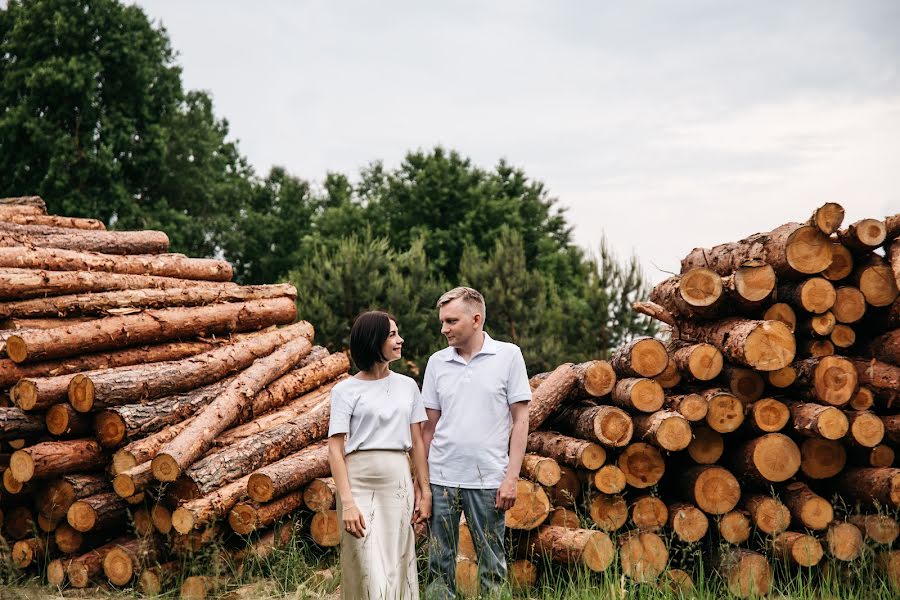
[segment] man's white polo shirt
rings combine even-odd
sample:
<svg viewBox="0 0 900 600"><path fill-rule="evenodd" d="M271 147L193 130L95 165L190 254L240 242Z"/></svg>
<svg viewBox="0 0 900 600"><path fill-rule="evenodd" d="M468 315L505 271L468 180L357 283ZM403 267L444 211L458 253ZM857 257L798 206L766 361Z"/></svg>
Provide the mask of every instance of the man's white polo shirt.
<svg viewBox="0 0 900 600"><path fill-rule="evenodd" d="M512 419L509 406L515 402L530 401L531 391L521 350L514 344L493 340L486 332L482 349L466 363L452 346L432 354L427 364L422 392L425 407L441 411L429 452L429 475L432 483L454 487L481 489L499 488L508 464L508 453Z"/></svg>

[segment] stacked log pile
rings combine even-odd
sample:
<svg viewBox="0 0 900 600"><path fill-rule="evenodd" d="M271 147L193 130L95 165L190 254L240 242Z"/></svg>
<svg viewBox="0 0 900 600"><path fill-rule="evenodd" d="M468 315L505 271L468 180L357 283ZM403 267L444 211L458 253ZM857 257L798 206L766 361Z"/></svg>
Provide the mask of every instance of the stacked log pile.
<svg viewBox="0 0 900 600"><path fill-rule="evenodd" d="M40 197L0 199L0 393L0 467L3 471L0 512L3 540L0 550L15 568L43 572L52 585L80 587L99 582L157 590L178 571L179 556L215 542L236 562L265 555L286 542L294 528L275 524L304 504L304 493L317 494L320 511L328 511L328 483L307 484L329 474L323 444L329 416L328 391L350 369L347 355L312 346L313 326L296 318L296 289L290 285L241 286L231 282L232 270L228 262L167 253L168 239L162 231L110 232L98 221L48 215ZM218 583L190 577L184 594ZM254 538L239 537L221 528L233 511L233 530L244 534L256 531ZM257 501L250 490L262 489L272 475L267 498ZM323 523L333 537L334 518Z"/></svg>

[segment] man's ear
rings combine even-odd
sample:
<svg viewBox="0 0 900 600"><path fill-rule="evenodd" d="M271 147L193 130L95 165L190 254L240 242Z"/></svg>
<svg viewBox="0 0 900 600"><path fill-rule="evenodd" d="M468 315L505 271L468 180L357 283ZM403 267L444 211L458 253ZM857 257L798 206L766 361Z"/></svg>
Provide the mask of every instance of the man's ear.
<svg viewBox="0 0 900 600"><path fill-rule="evenodd" d="M474 325L476 326L483 325L483 315L479 313L475 313L473 316Z"/></svg>

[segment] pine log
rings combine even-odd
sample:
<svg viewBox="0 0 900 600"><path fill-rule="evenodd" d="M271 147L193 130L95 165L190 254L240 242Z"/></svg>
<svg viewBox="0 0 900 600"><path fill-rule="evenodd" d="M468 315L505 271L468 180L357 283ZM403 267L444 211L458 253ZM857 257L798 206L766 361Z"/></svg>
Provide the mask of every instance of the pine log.
<svg viewBox="0 0 900 600"><path fill-rule="evenodd" d="M890 306L898 296L898 286L891 265L883 258L878 255L872 254L867 259L856 266L851 280L855 283L865 298L867 304L876 307Z"/></svg>
<svg viewBox="0 0 900 600"><path fill-rule="evenodd" d="M247 486L247 494L256 502L268 502L275 498L302 487L314 479L330 475L327 446L321 443L310 446L292 454L285 458L257 470L250 476Z"/></svg>
<svg viewBox="0 0 900 600"><path fill-rule="evenodd" d="M782 323L788 328L790 332L795 333L797 326L797 315L793 308L788 303L779 302L771 305L764 313L762 318L766 321L777 321Z"/></svg>
<svg viewBox="0 0 900 600"><path fill-rule="evenodd" d="M709 249L697 248L681 261L682 274L691 268L706 267L724 276L736 270L748 260L759 259L773 266L779 278L794 278L803 274L816 274L827 268L832 260L831 243L828 236L815 227L794 223L787 223L768 233L758 233L737 242L723 244Z"/></svg>
<svg viewBox="0 0 900 600"><path fill-rule="evenodd" d="M708 381L718 376L723 366L723 358L721 352L713 346L705 343L691 344L675 341L669 348L671 354L670 359L684 376L696 381Z"/></svg>
<svg viewBox="0 0 900 600"><path fill-rule="evenodd" d="M120 497L125 498L130 497L147 489L154 481L151 461L146 461L117 473L113 481L113 486L114 490ZM196 492L191 497L197 497Z"/></svg>
<svg viewBox="0 0 900 600"><path fill-rule="evenodd" d="M211 446L214 438L238 418L242 411L251 405L253 397L267 385L294 367L311 349L308 338L301 337L288 342L267 356L259 359L239 374L222 395L204 408L189 425L162 449L153 460L153 475L160 481L173 481ZM274 461L298 447L280 446L275 448L282 453L274 453ZM248 447L242 443L231 446L242 451ZM307 434L305 440L307 444L315 439ZM276 427L272 432L285 431ZM307 429L316 423L312 422L307 424ZM250 465L249 459L243 464Z"/></svg>
<svg viewBox="0 0 900 600"><path fill-rule="evenodd" d="M722 279L723 286L728 303L732 305L737 312L744 313L756 312L771 300L776 288L776 275L772 266L760 260L752 260L744 263L732 274Z"/></svg>
<svg viewBox="0 0 900 600"><path fill-rule="evenodd" d="M589 441L559 434L552 432L537 431L529 433L526 451L553 458L559 463L575 468L583 468L591 470L599 469L606 460L606 452L602 446Z"/></svg>
<svg viewBox="0 0 900 600"><path fill-rule="evenodd" d="M253 418L285 405L289 401L320 387L349 371L350 365L348 355L343 352L328 354L324 348L317 346L306 357L298 363L296 368L274 381L253 398L249 417Z"/></svg>
<svg viewBox="0 0 900 600"><path fill-rule="evenodd" d="M34 361L164 341L179 337L190 337L198 335L255 330L273 325L291 323L296 315L296 305L289 297L279 299L229 303L210 306L148 310L138 314L106 318L79 325L48 330L35 330L10 337L7 341L7 353L14 362Z"/></svg>
<svg viewBox="0 0 900 600"><path fill-rule="evenodd" d="M51 361L21 365L7 359L0 359L0 387L13 386L12 397L17 406L25 410L35 410L51 406L67 399L68 385L72 374L87 371L181 359L209 350L215 346L211 342L199 341L173 342L101 353L89 354Z"/></svg>
<svg viewBox="0 0 900 600"><path fill-rule="evenodd" d="M761 398L765 389L765 381L760 373L750 369L728 366L723 369L722 376L728 383L728 390L744 404L750 404Z"/></svg>
<svg viewBox="0 0 900 600"><path fill-rule="evenodd" d="M0 268L24 268L57 271L94 271L138 275L150 275L195 280L217 281L226 282L231 280L233 272L231 265L227 261L213 259L189 258L181 254L161 254L133 255L105 254L47 247L0 247Z"/></svg>
<svg viewBox="0 0 900 600"><path fill-rule="evenodd" d="M896 455L894 448L886 444L879 444L871 448L865 447L857 447L851 449L851 455L856 465L867 467L890 467L894 466Z"/></svg>
<svg viewBox="0 0 900 600"><path fill-rule="evenodd" d="M849 326L841 324L838 324L830 334L829 339L836 348L846 349L852 347L856 342L856 332Z"/></svg>
<svg viewBox="0 0 900 600"><path fill-rule="evenodd" d="M27 206L23 205L19 206L15 205L0 205L0 219L5 220L10 217L21 216L28 216L45 215L47 211L37 206Z"/></svg>
<svg viewBox="0 0 900 600"><path fill-rule="evenodd" d="M161 254L168 251L169 240L165 233L156 231L104 231L74 230L36 225L13 225L0 223L6 227L0 227L0 247L25 247L48 248L119 255L134 254Z"/></svg>
<svg viewBox="0 0 900 600"><path fill-rule="evenodd" d="M773 483L779 483L787 480L794 476L800 467L801 460L800 451L795 442L783 434L777 433L770 433L750 440L739 447L732 457L734 468L733 472L749 484L767 486Z"/></svg>
<svg viewBox="0 0 900 600"><path fill-rule="evenodd" d="M594 441L607 448L616 448L626 446L630 441L633 434L633 423L631 417L619 408L608 406L593 406L589 407L572 407L563 411L560 416L560 424L577 437Z"/></svg>
<svg viewBox="0 0 900 600"><path fill-rule="evenodd" d="M867 306L865 297L861 291L856 287L844 285L835 289L835 302L831 310L834 315L837 322L844 324L852 324L861 320L866 312Z"/></svg>
<svg viewBox="0 0 900 600"><path fill-rule="evenodd" d="M260 358L269 356L278 348L296 340L298 360L310 352L313 329L309 323L302 321L289 326L246 338L185 359L155 363L141 367L132 367L76 374L70 382L68 395L70 403L80 412L84 412L166 396L194 389L220 380L232 373L246 368Z"/></svg>
<svg viewBox="0 0 900 600"><path fill-rule="evenodd" d="M138 579L137 587L144 596L154 597L160 595L168 585L169 581L175 577L180 572L181 566L180 562L176 561L170 561L165 563L153 566L142 571Z"/></svg>
<svg viewBox="0 0 900 600"><path fill-rule="evenodd" d="M729 471L719 466L706 465L692 467L677 479L683 495L706 513L717 515L724 514L734 509L740 499L741 491L739 483Z"/></svg>
<svg viewBox="0 0 900 600"><path fill-rule="evenodd" d="M833 284L827 279L820 277L812 277L799 282L783 282L778 285L777 292L777 297L780 302L785 302L808 313L821 314L831 309L835 302L836 294Z"/></svg>
<svg viewBox="0 0 900 600"><path fill-rule="evenodd" d="M90 439L80 439L76 440L45 442L14 452L10 459L10 469L13 477L20 482L28 482L34 478L43 479L65 474L83 472L102 468L107 461L98 442Z"/></svg>
<svg viewBox="0 0 900 600"><path fill-rule="evenodd" d="M873 339L867 346L866 355L886 363L890 363L896 366L900 366L900 327Z"/></svg>
<svg viewBox="0 0 900 600"><path fill-rule="evenodd" d="M823 559L824 551L819 541L813 536L799 532L785 531L774 537L771 544L774 557L779 559L789 561L801 567L811 567L816 565Z"/></svg>
<svg viewBox="0 0 900 600"><path fill-rule="evenodd" d="M196 575L185 578L181 583L179 590L179 598L182 600L203 600L216 597L218 592L227 585L228 581L225 577L219 577Z"/></svg>
<svg viewBox="0 0 900 600"><path fill-rule="evenodd" d="M534 392L529 405L529 430L536 430L541 423L560 406L573 390L576 384L577 378L573 363L566 363L556 368L551 374Z"/></svg>
<svg viewBox="0 0 900 600"><path fill-rule="evenodd" d="M644 336L635 338L617 349L610 360L610 364L619 378L633 378L654 377L662 373L668 363L668 355L662 342L651 337Z"/></svg>
<svg viewBox="0 0 900 600"><path fill-rule="evenodd" d="M656 285L652 290L650 296L650 301L657 303L676 316L691 319L718 316L722 315L722 307L725 298L722 279L718 274L708 269L700 267L691 269L679 275L675 275ZM653 375L642 375L649 377Z"/></svg>
<svg viewBox="0 0 900 600"><path fill-rule="evenodd" d="M102 563L102 569L109 582L117 586L126 586L139 573L143 570L143 565L154 562L158 551L158 541L152 537L141 538L131 539L126 542L115 547L104 556Z"/></svg>
<svg viewBox="0 0 900 600"><path fill-rule="evenodd" d="M796 350L796 343L793 335L786 325L778 321L759 321L743 319L734 317L712 322L688 321L678 322L678 334L681 340L708 343L718 348L729 361L742 366L747 366L762 371L771 371L785 367L793 361Z"/></svg>
<svg viewBox="0 0 900 600"><path fill-rule="evenodd" d="M511 562L509 566L508 581L513 591L519 594L523 594L534 588L537 582L537 566L531 561L524 559L519 559Z"/></svg>
<svg viewBox="0 0 900 600"><path fill-rule="evenodd" d="M652 379L640 378L627 378L618 380L612 393L611 400L619 406L634 411L651 413L661 409L665 400L665 393L661 385Z"/></svg>
<svg viewBox="0 0 900 600"><path fill-rule="evenodd" d="M7 318L0 321L0 329L9 330L51 329L59 327L63 327L71 325L85 323L95 320L91 317L47 318Z"/></svg>
<svg viewBox="0 0 900 600"><path fill-rule="evenodd" d="M873 413L869 411L846 411L845 414L849 422L849 432L848 439L852 444L868 448L873 448L882 442L885 434L885 429L883 421Z"/></svg>
<svg viewBox="0 0 900 600"><path fill-rule="evenodd" d="M192 417L148 436L134 441L117 451L113 456L111 470L113 474L119 474L138 465L152 460L163 446L171 440L191 423Z"/></svg>
<svg viewBox="0 0 900 600"><path fill-rule="evenodd" d="M665 450L676 451L686 449L692 439L692 432L690 423L677 412L668 410L660 410L648 415L636 415L633 420L635 433L638 439L646 441Z"/></svg>
<svg viewBox="0 0 900 600"><path fill-rule="evenodd" d="M744 408L740 400L732 394L721 389L716 388L703 391L701 395L707 403L708 408L706 418L707 425L719 433L729 433L738 429L744 420Z"/></svg>
<svg viewBox="0 0 900 600"><path fill-rule="evenodd" d="M814 226L826 235L830 235L838 231L845 215L845 211L840 204L832 202L828 202L815 210L812 216L805 224Z"/></svg>
<svg viewBox="0 0 900 600"><path fill-rule="evenodd" d="M709 521L705 514L695 506L689 503L677 502L669 506L669 516L668 523L677 538L682 541L688 543L697 542L705 536L709 527Z"/></svg>
<svg viewBox="0 0 900 600"><path fill-rule="evenodd" d="M553 506L558 507L569 507L574 505L581 495L581 483L578 474L574 470L564 466L560 466L561 476L559 481L553 486L546 488L546 492L549 499ZM622 486L624 489L624 477Z"/></svg>
<svg viewBox="0 0 900 600"><path fill-rule="evenodd" d="M240 500L246 496L247 490L248 475L227 484L202 497L186 502L174 511L172 515L172 526L178 533L187 534L201 525L205 525L215 520L225 518L230 511Z"/></svg>
<svg viewBox="0 0 900 600"><path fill-rule="evenodd" d="M841 443L837 441L818 438L811 438L803 441L801 448L801 469L806 477L813 479L825 479L835 476L844 468L847 458L846 450Z"/></svg>
<svg viewBox="0 0 900 600"><path fill-rule="evenodd" d="M900 387L900 366L896 366L873 359L869 360L857 359L853 359L852 363L857 373L859 384L875 389L896 392Z"/></svg>
<svg viewBox="0 0 900 600"><path fill-rule="evenodd" d="M15 542L12 547L9 556L11 564L16 568L24 570L37 561L43 561L56 554L56 549L52 538L48 538L43 536L29 538Z"/></svg>
<svg viewBox="0 0 900 600"><path fill-rule="evenodd" d="M878 505L890 508L900 508L900 469L885 467L876 468L852 468L846 469L838 475L837 479L840 491L851 501L856 501L868 506Z"/></svg>
<svg viewBox="0 0 900 600"><path fill-rule="evenodd" d="M876 219L863 219L850 225L845 229L837 232L837 236L841 243L848 248L857 252L869 252L880 246L885 240L887 236L887 229L884 222Z"/></svg>
<svg viewBox="0 0 900 600"><path fill-rule="evenodd" d="M844 358L836 356L828 356L819 358L812 358L797 362L793 365L797 372L797 379L795 385L808 388L810 397L824 404L835 406L842 406L848 403L855 395L860 380L852 362Z"/></svg>
<svg viewBox="0 0 900 600"><path fill-rule="evenodd" d="M836 352L834 344L829 340L821 340L811 339L802 343L798 355L807 358L820 358L828 356L833 356Z"/></svg>
<svg viewBox="0 0 900 600"><path fill-rule="evenodd" d="M520 476L531 480L544 486L551 486L556 484L559 480L561 476L560 468L558 464L554 459L538 455L538 454L529 453L524 455L521 469Z"/></svg>
<svg viewBox="0 0 900 600"><path fill-rule="evenodd" d="M13 477L11 469L7 467L3 472L3 488L8 494L17 495L21 493L30 491L26 483L20 482Z"/></svg>
<svg viewBox="0 0 900 600"><path fill-rule="evenodd" d="M662 529L668 521L669 510L666 504L660 498L648 495L644 495L637 498L633 503L630 510L631 521L638 530L643 531L656 532Z"/></svg>
<svg viewBox="0 0 900 600"><path fill-rule="evenodd" d="M660 579L662 588L676 597L684 597L686 598L693 597L695 593L695 588L694 583L689 573L681 569L668 568L661 574Z"/></svg>
<svg viewBox="0 0 900 600"><path fill-rule="evenodd" d="M820 314L812 315L801 320L798 324L796 333L812 336L829 336L834 330L837 324L837 320L832 311L828 310Z"/></svg>
<svg viewBox="0 0 900 600"><path fill-rule="evenodd" d="M516 485L516 499L514 505L506 511L505 519L507 528L519 530L531 530L541 525L548 518L551 508L550 501L546 493L539 485L523 479L519 479Z"/></svg>
<svg viewBox="0 0 900 600"><path fill-rule="evenodd" d="M780 431L786 426L791 417L791 412L789 407L784 403L772 398L765 398L751 404L748 409L748 421L755 430L761 433L770 433Z"/></svg>
<svg viewBox="0 0 900 600"><path fill-rule="evenodd" d="M832 243L832 261L828 268L822 271L821 275L832 282L839 281L848 277L853 271L854 262L852 254L843 244L837 243Z"/></svg>
<svg viewBox="0 0 900 600"><path fill-rule="evenodd" d="M608 464L595 471L591 471L583 472L585 481L594 488L606 494L616 494L623 491L626 485L626 480L624 472L616 465Z"/></svg>
<svg viewBox="0 0 900 600"><path fill-rule="evenodd" d="M725 580L728 590L731 594L740 598L762 597L768 595L772 582L772 573L769 563L763 555L749 550L736 548L729 548L721 551L714 562L717 570Z"/></svg>
<svg viewBox="0 0 900 600"><path fill-rule="evenodd" d="M618 458L617 465L625 475L627 484L638 489L645 489L658 483L665 471L665 461L657 449L651 445L641 442L631 444L625 448Z"/></svg>
<svg viewBox="0 0 900 600"><path fill-rule="evenodd" d="M663 372L652 379L658 383L663 389L668 390L678 386L681 381L681 374L673 363L670 360Z"/></svg>
<svg viewBox="0 0 900 600"><path fill-rule="evenodd" d="M478 574L478 565L476 559L461 556L457 556L455 568L455 581L457 594L462 598L474 598L478 596L480 588Z"/></svg>
<svg viewBox="0 0 900 600"><path fill-rule="evenodd" d="M71 505L67 512L67 521L72 528L83 533L96 529L109 529L113 524L123 521L126 514L128 504L114 492L108 492L86 497L78 500Z"/></svg>
<svg viewBox="0 0 900 600"><path fill-rule="evenodd" d="M664 404L666 408L677 412L688 421L694 422L704 421L708 412L708 404L704 398L700 395L695 393L667 396Z"/></svg>
<svg viewBox="0 0 900 600"><path fill-rule="evenodd" d="M326 510L335 508L337 494L335 481L331 477L314 479L310 483L306 485L303 491L303 500L304 504L309 510L316 511Z"/></svg>
<svg viewBox="0 0 900 600"><path fill-rule="evenodd" d="M69 558L63 559L57 558L49 562L46 571L47 580L50 585L60 589L66 584L66 567L73 559Z"/></svg>
<svg viewBox="0 0 900 600"><path fill-rule="evenodd" d="M60 524L53 532L54 540L57 547L62 554L73 554L84 546L84 535L70 526L65 522Z"/></svg>
<svg viewBox="0 0 900 600"><path fill-rule="evenodd" d="M46 205L43 199L39 196L20 196L18 197L10 197L0 198L0 206L7 207L14 207L18 208L23 207L33 207L39 209L41 214L46 214Z"/></svg>
<svg viewBox="0 0 900 600"><path fill-rule="evenodd" d="M900 534L900 527L896 519L887 515L875 514L860 514L856 515L850 515L847 520L858 527L862 532L866 539L876 544L882 545L891 546Z"/></svg>
<svg viewBox="0 0 900 600"><path fill-rule="evenodd" d="M571 529L549 525L540 528L534 538L534 547L536 551L553 562L580 564L595 572L601 572L607 569L615 558L615 547L607 534L603 532L583 529Z"/></svg>
<svg viewBox="0 0 900 600"><path fill-rule="evenodd" d="M161 504L154 504L150 510L150 520L154 530L162 534L166 535L170 533L172 529L172 512L165 506Z"/></svg>
<svg viewBox="0 0 900 600"><path fill-rule="evenodd" d="M88 416L77 413L71 405L67 403L62 403L51 406L45 415L45 423L47 430L52 434L57 436L78 437L84 437L90 434L93 428L92 420Z"/></svg>
<svg viewBox="0 0 900 600"><path fill-rule="evenodd" d="M10 440L36 437L45 432L45 425L43 415L27 413L19 408L13 407L0 407L0 440Z"/></svg>
<svg viewBox="0 0 900 600"><path fill-rule="evenodd" d="M886 258L890 262L896 286L900 286L900 243L896 239L888 246L886 246Z"/></svg>
<svg viewBox="0 0 900 600"><path fill-rule="evenodd" d="M767 382L774 387L782 389L789 387L795 383L797 375L796 370L790 365L779 370L768 372L766 375Z"/></svg>
<svg viewBox="0 0 900 600"><path fill-rule="evenodd" d="M573 391L573 395L599 398L610 394L616 382L616 374L609 362L600 360L594 360L574 365L576 376L576 383Z"/></svg>
<svg viewBox="0 0 900 600"><path fill-rule="evenodd" d="M26 506L16 506L9 509L4 516L4 528L7 536L13 540L22 540L32 535L35 528L35 518L30 507Z"/></svg>
<svg viewBox="0 0 900 600"><path fill-rule="evenodd" d="M896 593L900 591L900 550L887 550L880 553L876 558L876 565L879 571L889 584L892 591Z"/></svg>
<svg viewBox="0 0 900 600"><path fill-rule="evenodd" d="M634 532L629 535L619 536L619 556L621 568L624 575L638 583L650 583L656 581L668 562L669 554L665 543L659 535L651 532Z"/></svg>
<svg viewBox="0 0 900 600"><path fill-rule="evenodd" d="M722 515L718 521L717 526L720 538L730 544L737 545L743 544L749 539L752 529L752 524L748 514L744 511L740 510L735 510Z"/></svg>
<svg viewBox="0 0 900 600"><path fill-rule="evenodd" d="M221 537L223 533L222 527L218 521L208 526L185 534L175 534L170 537L169 545L172 552L177 555L190 556L195 554L202 549L206 548L216 543Z"/></svg>
<svg viewBox="0 0 900 600"><path fill-rule="evenodd" d="M805 528L815 530L825 530L834 519L834 511L831 503L811 490L805 483L795 482L785 486L781 497L783 502L788 508L794 519Z"/></svg>
<svg viewBox="0 0 900 600"><path fill-rule="evenodd" d="M106 477L100 474L69 474L48 482L40 491L35 499L35 505L39 512L52 520L59 520L65 518L70 507L78 500L109 491L110 485Z"/></svg>
<svg viewBox="0 0 900 600"><path fill-rule="evenodd" d="M826 547L829 555L834 559L847 562L855 560L860 557L864 546L863 536L861 530L853 524L848 522L835 522L830 525L826 533Z"/></svg>
<svg viewBox="0 0 900 600"><path fill-rule="evenodd" d="M846 415L841 411L833 406L826 406L814 403L791 403L789 406L794 430L807 437L818 437L829 440L838 440L843 438L849 430L849 422Z"/></svg>
<svg viewBox="0 0 900 600"><path fill-rule="evenodd" d="M128 543L131 538L125 537L120 537L108 543L87 552L67 562L64 568L66 577L71 585L76 588L86 588L91 579L98 575L102 570L102 562L106 555L115 548Z"/></svg>
<svg viewBox="0 0 900 600"><path fill-rule="evenodd" d="M241 535L246 535L258 529L267 527L279 519L302 507L304 502L304 490L298 489L283 496L271 502L261 505L245 502L238 503L228 512L228 520L232 530ZM331 506L315 512L332 511Z"/></svg>
<svg viewBox="0 0 900 600"><path fill-rule="evenodd" d="M103 222L96 219L81 218L52 215L11 214L4 211L0 213L0 221L7 223L18 225L33 225L81 230L88 230L105 231L106 228Z"/></svg>
<svg viewBox="0 0 900 600"><path fill-rule="evenodd" d="M724 443L722 434L709 427L701 426L693 429L694 437L687 449L688 454L695 463L700 464L712 464L717 463L723 454L724 450Z"/></svg>
<svg viewBox="0 0 900 600"><path fill-rule="evenodd" d="M623 497L619 495L609 495L601 493L592 495L589 506L589 514L592 520L600 530L610 532L618 530L624 526L628 518L628 507Z"/></svg>
<svg viewBox="0 0 900 600"><path fill-rule="evenodd" d="M564 507L557 507L552 510L546 522L549 525L568 528L580 528L580 519L577 513ZM462 524L461 522L460 541L460 552L462 552ZM472 549L474 553L474 545Z"/></svg>

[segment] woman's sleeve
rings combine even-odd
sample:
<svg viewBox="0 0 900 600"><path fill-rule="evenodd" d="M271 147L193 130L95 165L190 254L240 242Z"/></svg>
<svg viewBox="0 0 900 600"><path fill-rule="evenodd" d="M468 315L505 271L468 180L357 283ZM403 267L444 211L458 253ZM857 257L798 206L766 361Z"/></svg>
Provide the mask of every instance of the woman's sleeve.
<svg viewBox="0 0 900 600"><path fill-rule="evenodd" d="M345 433L349 433L349 429L352 410L345 398L338 390L332 389L330 396L330 405L331 403L330 413L328 437L338 434Z"/></svg>
<svg viewBox="0 0 900 600"><path fill-rule="evenodd" d="M411 379L410 384L413 396L412 409L410 416L410 424L418 423L427 421L427 415L425 409L423 398L415 381Z"/></svg>

